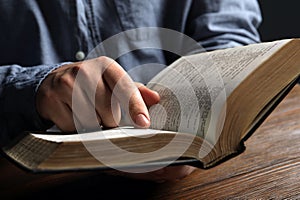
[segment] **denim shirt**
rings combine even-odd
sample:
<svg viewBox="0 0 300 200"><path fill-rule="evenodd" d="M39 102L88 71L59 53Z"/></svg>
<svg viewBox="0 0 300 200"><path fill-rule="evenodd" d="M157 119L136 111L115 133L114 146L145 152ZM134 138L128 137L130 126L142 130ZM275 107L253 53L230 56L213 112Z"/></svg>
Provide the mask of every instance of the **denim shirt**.
<svg viewBox="0 0 300 200"><path fill-rule="evenodd" d="M35 96L39 85L49 72L67 62L74 62L85 58L101 42L124 31L144 27L160 27L180 32L194 39L207 51L255 43L260 41L257 29L261 22L261 14L257 0L149 0L145 1L137 0L30 0L23 1L15 0L0 0L0 91L0 144L3 144L24 130L43 130L49 125L38 116L35 106ZM151 49L143 49L132 54L122 56L117 60L128 72L135 66L151 63L158 63L165 66L173 62L175 58L164 51L159 51ZM154 74L142 73L131 75L134 80L146 83ZM111 48L117 49L121 47L117 44ZM138 77L142 74L150 77Z"/></svg>

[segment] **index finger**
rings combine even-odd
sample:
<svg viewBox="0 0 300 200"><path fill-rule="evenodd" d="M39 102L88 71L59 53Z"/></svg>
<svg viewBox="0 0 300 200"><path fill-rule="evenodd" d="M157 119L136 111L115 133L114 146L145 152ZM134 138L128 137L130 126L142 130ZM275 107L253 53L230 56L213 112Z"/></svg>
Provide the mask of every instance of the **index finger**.
<svg viewBox="0 0 300 200"><path fill-rule="evenodd" d="M121 106L130 117L133 124L137 127L146 128L150 126L150 119L147 107L144 101L140 92L137 87L133 81L122 67L116 62L109 58L105 57L101 59L105 66L105 70L103 73L103 78L106 82L112 92L113 98L117 98Z"/></svg>

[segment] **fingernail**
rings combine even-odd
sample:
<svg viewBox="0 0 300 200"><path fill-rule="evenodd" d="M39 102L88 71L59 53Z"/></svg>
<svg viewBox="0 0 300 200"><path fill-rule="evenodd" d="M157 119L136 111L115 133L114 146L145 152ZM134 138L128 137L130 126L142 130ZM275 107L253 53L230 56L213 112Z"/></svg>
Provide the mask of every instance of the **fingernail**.
<svg viewBox="0 0 300 200"><path fill-rule="evenodd" d="M135 119L135 123L139 126L145 128L150 126L150 122L148 118L143 114L138 114Z"/></svg>

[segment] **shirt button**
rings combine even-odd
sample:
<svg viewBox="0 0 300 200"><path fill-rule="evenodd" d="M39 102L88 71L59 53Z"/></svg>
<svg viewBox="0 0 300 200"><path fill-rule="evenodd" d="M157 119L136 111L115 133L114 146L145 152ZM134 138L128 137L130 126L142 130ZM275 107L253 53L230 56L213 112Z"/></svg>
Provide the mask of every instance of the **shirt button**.
<svg viewBox="0 0 300 200"><path fill-rule="evenodd" d="M84 59L85 57L85 53L83 51L79 51L75 54L75 58L79 61Z"/></svg>

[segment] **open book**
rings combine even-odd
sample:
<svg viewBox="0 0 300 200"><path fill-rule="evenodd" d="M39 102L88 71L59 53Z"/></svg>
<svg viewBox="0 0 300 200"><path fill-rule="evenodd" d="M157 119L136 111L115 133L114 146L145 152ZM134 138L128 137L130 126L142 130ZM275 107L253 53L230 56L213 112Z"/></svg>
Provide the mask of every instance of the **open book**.
<svg viewBox="0 0 300 200"><path fill-rule="evenodd" d="M231 157L240 153L245 149L244 142L255 130L272 110L295 84L300 73L300 39L288 39L214 51L185 56L180 58L157 75L146 86L157 91L161 97L161 101L156 105L150 108L151 122L151 129L136 129L129 126L80 134L66 135L62 133L44 132L46 133L27 132L14 142L3 149L4 154L22 166L32 171L51 171L97 169L141 167L175 164L189 164L209 168Z"/></svg>

